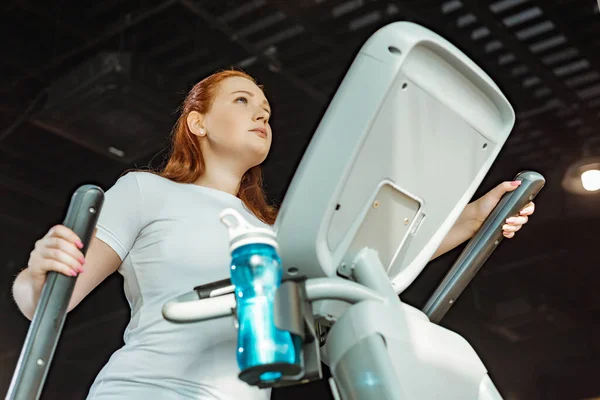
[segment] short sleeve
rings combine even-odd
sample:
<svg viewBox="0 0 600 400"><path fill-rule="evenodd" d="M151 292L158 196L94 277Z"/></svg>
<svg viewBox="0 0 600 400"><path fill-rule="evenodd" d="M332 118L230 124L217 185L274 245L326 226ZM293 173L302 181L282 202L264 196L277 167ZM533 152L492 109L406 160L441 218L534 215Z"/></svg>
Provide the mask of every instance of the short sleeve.
<svg viewBox="0 0 600 400"><path fill-rule="evenodd" d="M106 191L104 201L97 224L97 230L96 237L104 242L112 248L119 256L123 261L131 249L141 229L142 215L141 192L135 172L124 175L118 179L116 183Z"/></svg>

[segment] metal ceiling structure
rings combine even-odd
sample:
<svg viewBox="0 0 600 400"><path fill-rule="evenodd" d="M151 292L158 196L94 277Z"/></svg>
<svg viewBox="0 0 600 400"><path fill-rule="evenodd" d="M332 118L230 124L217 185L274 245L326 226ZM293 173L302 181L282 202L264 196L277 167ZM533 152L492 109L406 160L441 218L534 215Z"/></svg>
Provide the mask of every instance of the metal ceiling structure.
<svg viewBox="0 0 600 400"><path fill-rule="evenodd" d="M247 70L264 86L273 108L274 147L265 165L265 179L270 199L280 201L320 118L360 45L378 28L393 21L406 20L419 23L447 38L476 62L497 82L517 111L517 125L478 194L528 168L544 173L549 183L539 197L537 213L514 241L503 243L443 323L468 338L481 355L506 399L582 399L600 396L600 385L596 378L600 362L600 301L597 294L600 199L597 195L579 197L566 193L559 183L568 165L585 154L600 154L600 17L595 0L447 0L391 1L375 0L110 0L99 2L8 0L2 6L0 74L0 212L2 281L0 302L4 313L0 351L0 387L6 391L28 324L18 312L9 293L14 276L24 266L35 240L63 217L71 192L82 183L95 183L107 189L126 168L160 163L167 149L169 130L163 127L175 120L174 110L192 84L214 71L234 66ZM94 376L119 345L128 314L119 276L112 276L70 315L43 398L83 398ZM107 95L73 77L94 71L92 60L106 56L120 59L104 84L139 88L144 94L125 93L109 101ZM457 255L457 250L435 261L404 297L406 301L421 305ZM325 383L319 383L275 391L273 398L330 397ZM132 153L104 145L111 140L121 140L134 151L136 142L146 150L132 161L124 156ZM146 143L129 130L161 114L160 125L148 124L140 134L154 138ZM55 115L63 115L75 125L57 127ZM72 86L80 91L68 101L64 100Z"/></svg>

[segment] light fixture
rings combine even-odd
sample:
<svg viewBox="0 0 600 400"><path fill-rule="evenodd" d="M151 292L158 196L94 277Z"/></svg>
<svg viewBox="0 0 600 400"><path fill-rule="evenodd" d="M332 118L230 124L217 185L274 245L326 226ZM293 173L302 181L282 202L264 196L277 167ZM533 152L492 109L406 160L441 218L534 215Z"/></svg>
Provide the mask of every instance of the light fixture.
<svg viewBox="0 0 600 400"><path fill-rule="evenodd" d="M581 180L583 188L588 191L596 191L600 190L600 169L592 169L584 171L581 175Z"/></svg>
<svg viewBox="0 0 600 400"><path fill-rule="evenodd" d="M600 140L600 136L595 136L585 141L583 148L583 157L578 160L569 166L563 178L562 183L563 188L568 191L575 194L584 195L596 194L600 193L600 155L596 155L592 150L593 146L592 143Z"/></svg>

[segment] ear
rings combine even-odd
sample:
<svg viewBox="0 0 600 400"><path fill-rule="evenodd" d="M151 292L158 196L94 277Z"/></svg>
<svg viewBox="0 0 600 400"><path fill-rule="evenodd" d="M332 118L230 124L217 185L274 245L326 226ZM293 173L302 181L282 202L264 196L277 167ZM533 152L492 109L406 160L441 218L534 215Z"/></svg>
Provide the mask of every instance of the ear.
<svg viewBox="0 0 600 400"><path fill-rule="evenodd" d="M196 111L191 111L188 115L186 119L187 125L191 133L197 136L201 136L202 137L206 135L206 131L203 125L204 119L203 115Z"/></svg>

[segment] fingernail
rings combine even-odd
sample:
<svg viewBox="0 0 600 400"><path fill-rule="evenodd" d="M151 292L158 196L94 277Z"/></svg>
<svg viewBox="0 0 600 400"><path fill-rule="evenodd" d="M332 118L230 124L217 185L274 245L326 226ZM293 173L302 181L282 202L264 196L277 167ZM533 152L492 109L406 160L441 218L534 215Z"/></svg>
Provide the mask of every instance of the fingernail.
<svg viewBox="0 0 600 400"><path fill-rule="evenodd" d="M85 258L83 257L79 257L78 260L82 265L85 264Z"/></svg>
<svg viewBox="0 0 600 400"><path fill-rule="evenodd" d="M84 271L82 267L79 267L78 270L79 273L83 273Z"/></svg>
<svg viewBox="0 0 600 400"><path fill-rule="evenodd" d="M71 270L71 274L73 277L77 276L77 272L73 270Z"/></svg>
<svg viewBox="0 0 600 400"><path fill-rule="evenodd" d="M79 240L78 239L75 243L76 245L79 249L83 248L83 243Z"/></svg>
<svg viewBox="0 0 600 400"><path fill-rule="evenodd" d="M512 186L518 186L520 185L522 181L516 180L518 181L513 181L511 182Z"/></svg>

